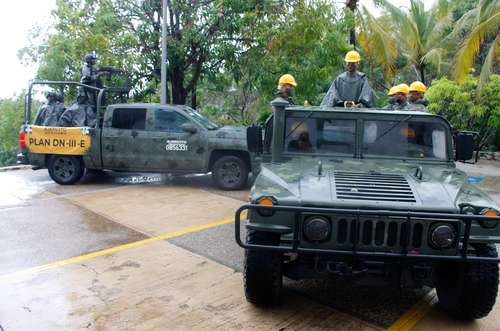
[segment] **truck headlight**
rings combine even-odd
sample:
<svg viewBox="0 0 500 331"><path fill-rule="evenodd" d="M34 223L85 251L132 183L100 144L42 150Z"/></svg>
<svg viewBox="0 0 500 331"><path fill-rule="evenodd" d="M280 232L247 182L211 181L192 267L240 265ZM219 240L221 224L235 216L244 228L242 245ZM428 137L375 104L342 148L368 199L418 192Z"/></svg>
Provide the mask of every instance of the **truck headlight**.
<svg viewBox="0 0 500 331"><path fill-rule="evenodd" d="M259 197L261 198L257 199L256 203L263 206L272 206L276 204L276 200L274 198L270 197ZM274 214L274 210L271 210L257 209L258 214L261 216L265 217L269 217L273 215Z"/></svg>
<svg viewBox="0 0 500 331"><path fill-rule="evenodd" d="M330 235L331 229L330 222L326 218L319 216L313 216L306 219L303 226L303 230L304 236L308 241L315 242L320 242L326 240Z"/></svg>
<svg viewBox="0 0 500 331"><path fill-rule="evenodd" d="M456 241L457 235L454 227L448 224L439 223L432 227L429 236L429 242L432 247L439 249L447 249L452 247Z"/></svg>
<svg viewBox="0 0 500 331"><path fill-rule="evenodd" d="M497 221L481 220L480 219L479 223L482 227L491 229L496 227L498 222ZM480 214L483 216L488 216L493 217L498 216L498 213L495 211L491 209L485 209L480 212Z"/></svg>

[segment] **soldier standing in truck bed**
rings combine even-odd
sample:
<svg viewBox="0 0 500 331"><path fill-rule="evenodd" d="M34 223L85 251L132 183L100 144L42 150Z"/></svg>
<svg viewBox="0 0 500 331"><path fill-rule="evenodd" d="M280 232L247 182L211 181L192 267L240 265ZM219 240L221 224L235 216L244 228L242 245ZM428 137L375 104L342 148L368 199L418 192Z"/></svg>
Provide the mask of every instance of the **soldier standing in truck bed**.
<svg viewBox="0 0 500 331"><path fill-rule="evenodd" d="M84 91L80 91L77 98L77 101L67 109L64 112L59 120L58 125L64 127L81 127L86 126L91 127L95 126L96 122L96 117L95 112L93 106L89 104L88 99L88 95Z"/></svg>
<svg viewBox="0 0 500 331"><path fill-rule="evenodd" d="M331 85L328 91L321 102L321 107L335 107L358 108L366 107L371 108L374 106L373 96L373 92L368 82L366 74L357 71L361 58L358 52L354 51L349 51L345 56L345 60L347 71L339 75Z"/></svg>
<svg viewBox="0 0 500 331"><path fill-rule="evenodd" d="M64 104L60 100L61 97L55 92L48 92L46 95L47 102L41 106L35 118L34 124L42 126L57 126L60 118L65 109Z"/></svg>

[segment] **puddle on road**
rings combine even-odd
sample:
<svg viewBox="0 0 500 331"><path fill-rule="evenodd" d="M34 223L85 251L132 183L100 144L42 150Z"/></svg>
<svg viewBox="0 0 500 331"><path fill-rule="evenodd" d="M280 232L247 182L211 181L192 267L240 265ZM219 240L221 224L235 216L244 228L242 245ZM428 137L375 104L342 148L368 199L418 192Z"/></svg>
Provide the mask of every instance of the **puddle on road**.
<svg viewBox="0 0 500 331"><path fill-rule="evenodd" d="M0 176L0 207L16 205L24 203L32 198L36 195L45 191L47 186L53 183L52 181L38 181L26 180L21 177L6 173L2 173Z"/></svg>

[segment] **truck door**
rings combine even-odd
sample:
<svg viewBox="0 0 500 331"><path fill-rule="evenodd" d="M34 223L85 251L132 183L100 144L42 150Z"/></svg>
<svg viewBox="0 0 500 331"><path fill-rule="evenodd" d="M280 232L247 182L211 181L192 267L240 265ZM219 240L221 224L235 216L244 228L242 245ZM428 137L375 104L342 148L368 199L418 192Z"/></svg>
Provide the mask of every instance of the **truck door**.
<svg viewBox="0 0 500 331"><path fill-rule="evenodd" d="M149 161L147 148L149 147L150 139L146 130L146 119L147 109L143 108L114 108L111 112L106 114L102 134L102 153L103 167L106 169L111 169L137 171L146 170L149 168L148 163Z"/></svg>
<svg viewBox="0 0 500 331"><path fill-rule="evenodd" d="M204 136L206 136L205 129L180 112L170 109L154 109L153 114L153 121L148 121L148 125L151 123L150 131L153 139L152 144L152 166L159 171L186 172L203 172L207 161L207 147L208 143ZM188 123L194 128L196 132L187 132L183 130L182 125Z"/></svg>

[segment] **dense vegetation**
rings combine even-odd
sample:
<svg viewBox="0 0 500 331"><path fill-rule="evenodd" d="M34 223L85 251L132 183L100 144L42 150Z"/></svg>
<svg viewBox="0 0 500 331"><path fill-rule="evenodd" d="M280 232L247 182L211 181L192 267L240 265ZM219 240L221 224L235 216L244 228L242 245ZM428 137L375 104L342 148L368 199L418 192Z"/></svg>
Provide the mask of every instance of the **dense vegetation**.
<svg viewBox="0 0 500 331"><path fill-rule="evenodd" d="M456 127L480 131L484 148L499 148L500 104L499 77L497 71L500 18L500 0L437 0L433 7L426 10L422 0L412 0L409 8L397 8L387 0L373 0L383 12L377 17L360 4L348 8L336 0L168 0L168 98L170 102L191 105L222 123L250 123L265 117L278 77L284 73L291 73L297 78L296 102L318 104L334 77L343 70L343 54L352 47L347 41L355 37L355 48L363 54L362 71L366 72L377 95L377 105L385 105L387 88L395 84L419 79L429 85L430 110L447 116ZM159 101L161 16L162 0L58 0L53 13L56 24L52 27L35 27L27 46L18 53L22 61L39 64L38 79L78 80L83 56L94 49L99 55L100 65L112 65L123 68L130 74L133 101ZM13 160L23 101L22 96L13 100L3 100L0 104L0 164L8 164Z"/></svg>

